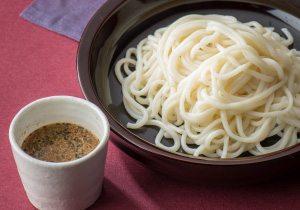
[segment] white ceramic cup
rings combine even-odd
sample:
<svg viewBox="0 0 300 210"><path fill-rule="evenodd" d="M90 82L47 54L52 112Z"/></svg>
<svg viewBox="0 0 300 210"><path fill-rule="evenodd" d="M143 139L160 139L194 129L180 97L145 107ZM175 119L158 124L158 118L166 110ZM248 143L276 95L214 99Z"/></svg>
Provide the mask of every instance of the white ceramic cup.
<svg viewBox="0 0 300 210"><path fill-rule="evenodd" d="M104 174L104 170L109 134L109 124L106 117L100 109L94 104L83 99L70 96L52 96L35 101L22 108L12 120L9 131L9 137L16 165L25 190L31 203L38 209L61 209L68 210L85 209L92 205L97 199L101 193ZM99 138L100 142L94 150L85 156L76 160L65 162L48 162L36 159L25 153L20 147L27 136L36 129L48 124L56 123L58 122L67 122L77 124L86 128Z"/></svg>

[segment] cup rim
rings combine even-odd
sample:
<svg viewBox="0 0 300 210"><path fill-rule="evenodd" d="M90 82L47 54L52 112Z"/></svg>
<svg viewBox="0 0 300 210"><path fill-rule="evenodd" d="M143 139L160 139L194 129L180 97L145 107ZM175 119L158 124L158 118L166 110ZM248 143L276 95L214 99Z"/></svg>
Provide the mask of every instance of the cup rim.
<svg viewBox="0 0 300 210"><path fill-rule="evenodd" d="M107 118L103 112L93 103L84 99L72 96L62 95L58 95L56 96L50 96L38 99L33 101L29 103L19 110L17 114L16 114L11 122L9 129L9 139L12 149L16 152L23 158L37 165L45 166L50 167L72 167L82 163L95 156L98 150L100 150L106 146L109 140L110 126ZM22 150L20 146L17 143L17 139L14 133L15 129L15 125L22 116L28 109L34 105L42 104L46 102L52 100L50 101L56 100L58 101L62 99L75 102L80 103L89 108L94 110L99 115L104 127L102 139L99 142L95 149L89 153L81 158L69 161L61 162L51 162L38 159L31 156Z"/></svg>

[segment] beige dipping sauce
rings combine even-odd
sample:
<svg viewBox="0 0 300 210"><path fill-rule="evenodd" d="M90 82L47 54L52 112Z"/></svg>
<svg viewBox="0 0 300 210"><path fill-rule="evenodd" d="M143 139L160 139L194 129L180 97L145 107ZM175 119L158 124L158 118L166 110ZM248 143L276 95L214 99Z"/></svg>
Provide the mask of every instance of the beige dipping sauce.
<svg viewBox="0 0 300 210"><path fill-rule="evenodd" d="M88 130L79 125L68 123L57 123L44 126L32 132L25 140L22 144L21 149L31 156L40 160L51 162L65 162L81 158L89 153L94 150L99 143L99 139L92 133Z"/></svg>

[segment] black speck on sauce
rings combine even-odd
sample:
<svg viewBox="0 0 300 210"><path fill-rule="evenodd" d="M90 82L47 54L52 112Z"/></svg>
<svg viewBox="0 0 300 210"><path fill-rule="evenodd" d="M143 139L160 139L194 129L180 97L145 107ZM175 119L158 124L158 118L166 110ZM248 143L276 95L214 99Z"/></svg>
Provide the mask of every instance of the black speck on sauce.
<svg viewBox="0 0 300 210"><path fill-rule="evenodd" d="M54 123L42 127L34 131L26 138L21 147L22 150L31 156L38 159L50 162L65 162L77 159L82 157L94 150L99 143L99 140L93 133L79 125L68 123Z"/></svg>

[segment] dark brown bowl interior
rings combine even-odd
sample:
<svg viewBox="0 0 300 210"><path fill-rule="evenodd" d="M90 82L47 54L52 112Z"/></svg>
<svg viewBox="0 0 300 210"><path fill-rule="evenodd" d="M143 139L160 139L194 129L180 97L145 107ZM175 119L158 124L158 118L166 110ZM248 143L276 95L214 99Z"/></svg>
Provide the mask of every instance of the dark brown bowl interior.
<svg viewBox="0 0 300 210"><path fill-rule="evenodd" d="M300 20L300 5L296 0L284 2L272 0L235 1L173 0L130 0L126 1L118 0L110 0L99 9L87 26L80 41L77 57L77 67L79 82L86 99L96 104L107 115L111 128L111 141L124 152L148 167L176 178L198 182L218 182L223 183L257 181L266 179L286 173L298 168L300 155L300 147L296 145L287 149L267 155L237 158L233 159L220 159L193 157L182 152L172 153L160 149L153 144L156 129L151 127L130 131L125 126L127 122L132 120L126 112L123 106L121 88L114 74L114 66L117 60L124 56L125 51L132 46L136 46L138 42L149 34L153 33L156 29L169 24L181 16L188 14L212 14L233 15L243 22L255 20L266 26L274 26L280 34L280 28L287 27L295 39L294 48L300 49Z"/></svg>

